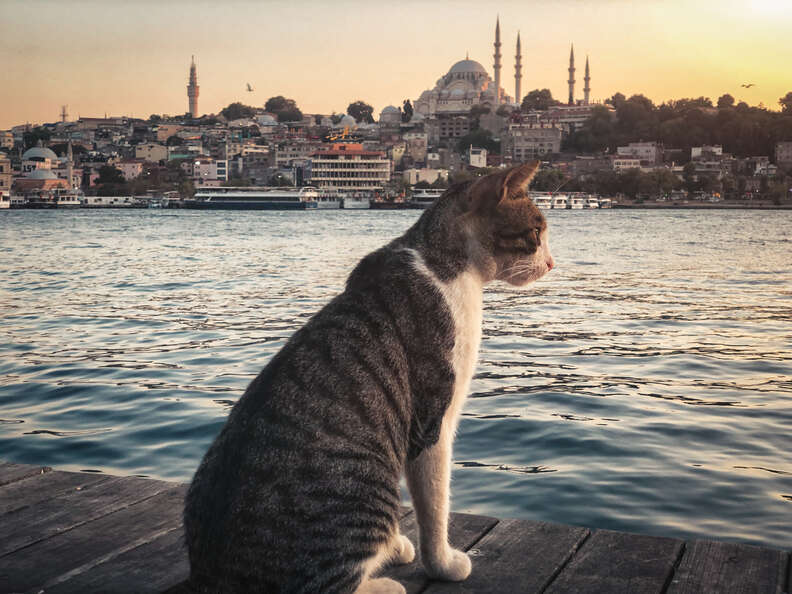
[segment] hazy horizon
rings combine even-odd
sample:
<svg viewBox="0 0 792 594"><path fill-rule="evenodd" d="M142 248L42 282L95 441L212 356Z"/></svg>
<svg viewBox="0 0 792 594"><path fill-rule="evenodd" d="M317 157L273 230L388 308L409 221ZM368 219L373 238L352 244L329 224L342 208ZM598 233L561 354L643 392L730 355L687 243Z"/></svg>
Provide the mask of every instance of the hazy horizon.
<svg viewBox="0 0 792 594"><path fill-rule="evenodd" d="M5 0L0 6L0 59L8 72L0 92L0 127L59 121L61 105L68 105L69 117L115 115L147 118L151 113L177 115L187 112L187 85L191 55L197 56L200 114L215 113L233 101L261 107L270 96L281 95L294 99L305 113L345 112L347 104L360 99L372 105L377 116L383 107L415 99L466 54L483 65L492 77L495 18L500 15L502 64L501 85L509 95L514 95L514 53L518 29L521 35L523 63L522 94L536 88L549 88L557 99L566 100L569 47L574 43L576 60L576 97L582 98L584 63L590 56L592 100L601 101L617 93L645 95L657 103L672 99L705 96L714 100L728 92L738 101L779 110L778 99L792 89L792 81L783 75L792 53L786 38L792 19L792 3L785 0L706 0L689 7L682 1L648 2L562 0L551 5L510 1L484 5L467 1L424 4L410 0L394 4L341 0L331 5L316 1L276 2L235 1L223 5L181 1L167 3L100 1ZM256 90L247 93L246 82Z"/></svg>

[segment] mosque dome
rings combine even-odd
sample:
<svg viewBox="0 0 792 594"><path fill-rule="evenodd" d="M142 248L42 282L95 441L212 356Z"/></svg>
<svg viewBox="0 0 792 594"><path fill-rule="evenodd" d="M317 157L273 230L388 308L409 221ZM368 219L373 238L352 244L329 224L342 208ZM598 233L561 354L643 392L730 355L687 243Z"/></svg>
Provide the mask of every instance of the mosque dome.
<svg viewBox="0 0 792 594"><path fill-rule="evenodd" d="M470 59L465 59L454 64L450 69L448 74L477 73L486 75L487 73L486 69L478 62Z"/></svg>
<svg viewBox="0 0 792 594"><path fill-rule="evenodd" d="M44 147L36 146L26 150L22 157L22 160L38 160L49 159L53 161L57 160L57 155L50 149Z"/></svg>
<svg viewBox="0 0 792 594"><path fill-rule="evenodd" d="M58 179L56 175L50 170L46 169L35 169L28 174L26 178L30 179L43 180L47 180Z"/></svg>
<svg viewBox="0 0 792 594"><path fill-rule="evenodd" d="M399 113L399 109L394 106L391 105L384 107L381 112L381 114Z"/></svg>
<svg viewBox="0 0 792 594"><path fill-rule="evenodd" d="M347 114L342 117L337 125L339 127L355 127L357 124L355 118Z"/></svg>

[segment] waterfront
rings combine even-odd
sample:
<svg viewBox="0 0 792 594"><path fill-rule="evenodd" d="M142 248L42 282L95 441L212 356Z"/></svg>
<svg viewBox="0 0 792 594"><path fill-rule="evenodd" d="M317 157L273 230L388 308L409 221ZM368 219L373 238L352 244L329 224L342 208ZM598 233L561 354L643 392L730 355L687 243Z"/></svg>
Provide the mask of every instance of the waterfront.
<svg viewBox="0 0 792 594"><path fill-rule="evenodd" d="M790 548L789 521L792 502L792 459L789 441L792 345L790 212L707 211L548 211L557 269L525 291L494 284L487 293L481 361L457 441L453 491L454 510L685 537L704 536ZM3 298L4 341L0 347L0 449L5 460L186 481L243 387L298 326L339 290L356 260L411 224L418 212L210 213L180 211L68 212L13 211L0 214L0 292Z"/></svg>

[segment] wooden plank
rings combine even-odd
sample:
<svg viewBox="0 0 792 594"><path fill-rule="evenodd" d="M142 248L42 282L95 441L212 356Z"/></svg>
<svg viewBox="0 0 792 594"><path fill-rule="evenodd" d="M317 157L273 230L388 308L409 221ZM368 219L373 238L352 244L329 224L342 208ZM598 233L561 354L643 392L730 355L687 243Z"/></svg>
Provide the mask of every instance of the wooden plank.
<svg viewBox="0 0 792 594"><path fill-rule="evenodd" d="M101 592L119 594L139 594L158 593L183 582L189 577L189 565L186 548L184 542L183 525L147 543L119 555L86 571L46 589L46 594L82 594L88 592Z"/></svg>
<svg viewBox="0 0 792 594"><path fill-rule="evenodd" d="M600 529L591 536L549 587L548 594L556 593L579 592L610 594L661 594L683 549L684 543L676 539L623 533Z"/></svg>
<svg viewBox="0 0 792 594"><path fill-rule="evenodd" d="M111 477L102 474L54 471L40 474L0 487L0 515L19 509L30 506L75 490L79 490L90 485L109 480Z"/></svg>
<svg viewBox="0 0 792 594"><path fill-rule="evenodd" d="M524 593L541 592L565 564L590 533L584 528L521 520L502 520L478 542L470 553L473 561L473 571L466 581L455 583L432 581L426 593Z"/></svg>
<svg viewBox="0 0 792 594"><path fill-rule="evenodd" d="M784 591L788 562L788 555L782 551L746 545L698 540L690 543L672 580L668 592L674 594L701 594L727 592L731 594L779 594Z"/></svg>
<svg viewBox="0 0 792 594"><path fill-rule="evenodd" d="M388 568L381 574L399 582L404 586L409 594L414 594L423 590L429 581L422 566L418 549L418 531L414 512L402 517L400 524L400 531L411 540L416 548L416 560L410 564ZM494 518L467 514L451 513L449 524L449 542L456 548L467 551L487 533L499 521Z"/></svg>
<svg viewBox="0 0 792 594"><path fill-rule="evenodd" d="M168 532L174 531L180 526L186 487L171 485L170 489L155 496L65 532L53 536L0 558L0 592L45 591L139 546L143 545ZM145 589L145 584L155 576L143 575L144 583L130 583L129 588L134 591Z"/></svg>
<svg viewBox="0 0 792 594"><path fill-rule="evenodd" d="M34 506L15 510L3 516L0 525L0 557L53 535L70 529L152 496L167 489L173 488L173 484L149 479L113 477L106 481L44 501Z"/></svg>
<svg viewBox="0 0 792 594"><path fill-rule="evenodd" d="M33 476L46 473L52 470L50 467L35 466L13 464L5 462L0 462L0 486L12 483Z"/></svg>

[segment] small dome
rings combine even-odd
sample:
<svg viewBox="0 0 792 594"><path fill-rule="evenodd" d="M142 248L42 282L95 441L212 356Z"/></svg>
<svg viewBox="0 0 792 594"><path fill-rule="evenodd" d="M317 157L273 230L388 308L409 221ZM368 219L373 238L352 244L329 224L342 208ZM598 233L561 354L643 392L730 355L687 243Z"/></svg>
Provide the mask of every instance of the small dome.
<svg viewBox="0 0 792 594"><path fill-rule="evenodd" d="M272 126L277 125L276 119L272 116L268 114L265 114L258 117L259 124L267 126Z"/></svg>
<svg viewBox="0 0 792 594"><path fill-rule="evenodd" d="M29 149L23 154L22 159L25 160L31 160L32 158L47 159L56 160L57 156L51 149L43 147L36 146Z"/></svg>
<svg viewBox="0 0 792 594"><path fill-rule="evenodd" d="M347 114L342 117L337 125L339 127L353 127L357 125L355 118Z"/></svg>
<svg viewBox="0 0 792 594"><path fill-rule="evenodd" d="M384 114L399 113L399 109L394 106L390 105L382 109L381 114Z"/></svg>
<svg viewBox="0 0 792 594"><path fill-rule="evenodd" d="M487 74L486 69L479 63L476 61L467 59L455 63L450 69L448 74L471 73Z"/></svg>
<svg viewBox="0 0 792 594"><path fill-rule="evenodd" d="M58 179L56 175L52 171L48 169L35 169L27 175L27 178L30 179L45 180Z"/></svg>

